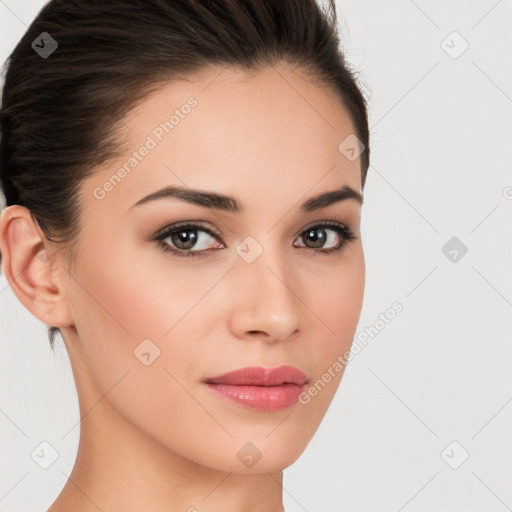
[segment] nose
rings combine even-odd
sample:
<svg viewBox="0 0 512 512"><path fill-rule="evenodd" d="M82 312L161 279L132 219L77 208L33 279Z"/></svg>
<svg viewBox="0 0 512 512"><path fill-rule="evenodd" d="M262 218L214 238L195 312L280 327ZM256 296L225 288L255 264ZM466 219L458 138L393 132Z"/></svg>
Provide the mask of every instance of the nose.
<svg viewBox="0 0 512 512"><path fill-rule="evenodd" d="M293 335L300 328L300 320L304 318L304 304L300 296L300 283L290 263L285 260L287 256L276 249L265 248L261 254L250 264L242 258L238 259L233 270L230 274L233 301L230 319L230 327L234 335L240 338L250 339L259 338L271 342L284 341Z"/></svg>

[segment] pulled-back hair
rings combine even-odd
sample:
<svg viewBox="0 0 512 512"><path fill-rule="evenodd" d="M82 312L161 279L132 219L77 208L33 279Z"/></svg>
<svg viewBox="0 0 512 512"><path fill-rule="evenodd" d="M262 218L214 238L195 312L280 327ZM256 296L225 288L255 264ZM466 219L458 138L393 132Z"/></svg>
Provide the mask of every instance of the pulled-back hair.
<svg viewBox="0 0 512 512"><path fill-rule="evenodd" d="M289 63L316 83L335 93L349 113L357 136L366 148L361 155L361 182L364 189L369 163L369 134L366 102L341 48L334 0L325 8L313 0L111 0L52 0L42 8L5 63L1 113L0 177L6 206L17 204L27 208L48 239L67 248L72 262L76 256L73 251L80 229L79 188L83 180L94 173L95 167L123 153L118 129L125 114L151 91L172 81L214 66L256 69L282 61ZM48 33L58 46L47 56L37 48L52 49L52 41L44 33ZM57 327L49 327L48 335L53 349Z"/></svg>

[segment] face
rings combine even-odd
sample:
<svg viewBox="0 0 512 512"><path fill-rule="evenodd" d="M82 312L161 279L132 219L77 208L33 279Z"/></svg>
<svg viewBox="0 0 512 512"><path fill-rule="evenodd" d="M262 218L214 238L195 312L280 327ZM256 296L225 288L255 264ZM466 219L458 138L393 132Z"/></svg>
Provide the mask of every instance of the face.
<svg viewBox="0 0 512 512"><path fill-rule="evenodd" d="M330 405L343 373L336 361L350 349L362 306L365 269L360 230L361 203L353 197L320 204L308 199L348 187L361 194L360 159L348 159L337 147L355 131L347 112L335 96L304 79L283 64L251 73L219 68L184 82L175 82L152 93L125 117L131 146L123 157L108 163L84 182L80 195L83 225L78 244L79 259L66 295L79 343L79 351L104 398L125 420L182 457L219 470L240 473L278 471L293 463L306 447ZM229 400L203 382L209 378L245 367L275 368L285 365L295 367L308 377L300 400L268 409ZM169 186L232 197L235 201L212 202L197 194L187 199L170 196L140 200ZM240 461L239 450L262 454L253 468Z"/></svg>

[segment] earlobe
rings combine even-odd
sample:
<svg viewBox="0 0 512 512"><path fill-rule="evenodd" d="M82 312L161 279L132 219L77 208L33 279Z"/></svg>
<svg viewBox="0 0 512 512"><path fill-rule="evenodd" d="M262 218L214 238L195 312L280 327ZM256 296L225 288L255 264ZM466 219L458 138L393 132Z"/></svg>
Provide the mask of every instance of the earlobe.
<svg viewBox="0 0 512 512"><path fill-rule="evenodd" d="M4 210L0 219L0 249L2 256L2 272L6 277L13 291L21 302L33 315L44 323L48 322L47 314L51 312L52 326L60 326L69 325L70 316L62 291L54 280L55 276L43 240L44 236L32 218L29 210L19 205L12 205Z"/></svg>

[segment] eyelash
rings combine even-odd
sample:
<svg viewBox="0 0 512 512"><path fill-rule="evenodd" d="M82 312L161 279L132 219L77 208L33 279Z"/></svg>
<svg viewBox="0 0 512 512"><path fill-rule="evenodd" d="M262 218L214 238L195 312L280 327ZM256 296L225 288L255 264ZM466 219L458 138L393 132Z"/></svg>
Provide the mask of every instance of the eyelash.
<svg viewBox="0 0 512 512"><path fill-rule="evenodd" d="M164 242L165 239L174 234L186 231L204 231L217 240L221 237L221 234L215 230L196 223L184 222L182 223L174 224L166 227L160 230L152 236L151 240L155 241L164 252L173 254L179 257L183 257L193 259L201 259L208 256L207 252L215 249L208 249L197 251L178 249L173 248L168 244ZM341 244L337 247L326 249L318 249L302 246L300 248L323 254L340 253L344 250L348 242L355 240L357 238L351 229L347 226L340 223L329 221L322 221L309 227L297 233L296 237L304 234L309 231L315 230L319 228L330 228L337 232L341 238Z"/></svg>

